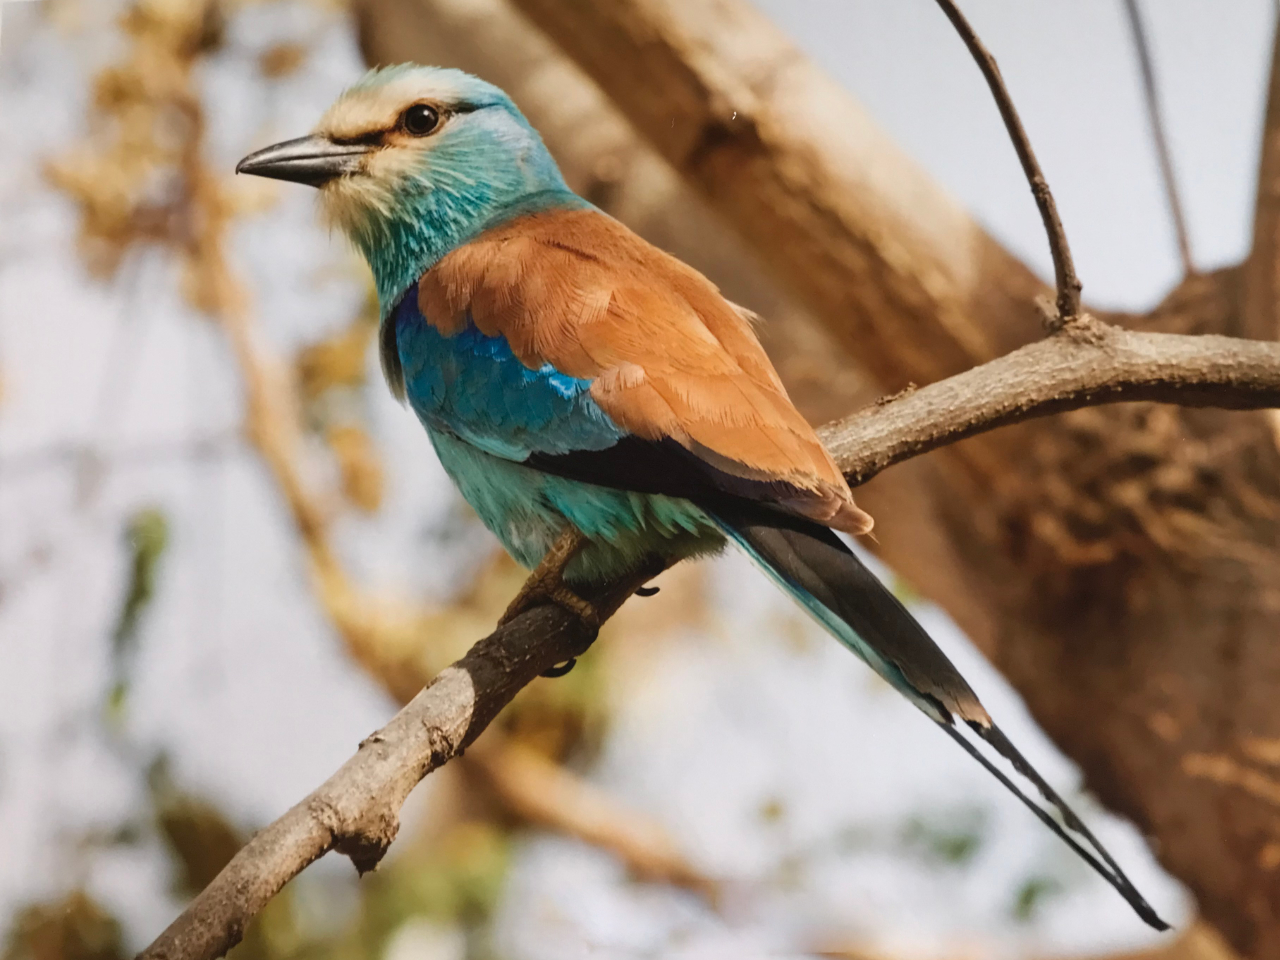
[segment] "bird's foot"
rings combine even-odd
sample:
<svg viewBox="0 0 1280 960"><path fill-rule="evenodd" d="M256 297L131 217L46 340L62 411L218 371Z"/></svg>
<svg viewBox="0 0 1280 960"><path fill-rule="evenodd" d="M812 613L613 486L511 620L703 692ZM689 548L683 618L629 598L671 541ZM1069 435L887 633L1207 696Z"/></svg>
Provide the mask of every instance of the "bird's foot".
<svg viewBox="0 0 1280 960"><path fill-rule="evenodd" d="M558 605L575 615L593 632L599 629L603 620L595 606L575 593L556 575L545 577L531 577L516 597L509 605L499 621L499 625L505 624L533 608L551 603Z"/></svg>
<svg viewBox="0 0 1280 960"><path fill-rule="evenodd" d="M545 579L531 577L501 617L499 625L505 624L531 609L550 603L560 606L577 616L593 635L597 633L602 622L600 614L592 604L569 589L556 575ZM576 664L576 658L571 658L565 662L553 666L542 672L541 677L558 678L568 674Z"/></svg>
<svg viewBox="0 0 1280 960"><path fill-rule="evenodd" d="M502 615L498 625L505 624L535 607L553 603L574 614L591 632L594 638L604 619L594 605L577 594L564 583L562 572L587 543L587 538L570 524L555 542ZM555 677L562 676L572 669L576 661L572 658L564 663L547 670L542 676Z"/></svg>

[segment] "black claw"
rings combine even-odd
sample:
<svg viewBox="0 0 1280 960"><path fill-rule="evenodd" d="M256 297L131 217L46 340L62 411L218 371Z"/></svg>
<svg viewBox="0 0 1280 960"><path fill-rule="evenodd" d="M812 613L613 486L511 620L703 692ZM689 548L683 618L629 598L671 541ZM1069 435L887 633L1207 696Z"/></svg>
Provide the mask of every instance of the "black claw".
<svg viewBox="0 0 1280 960"><path fill-rule="evenodd" d="M636 589L635 594L641 597L650 597L655 595L659 592L660 588L656 586L643 586Z"/></svg>
<svg viewBox="0 0 1280 960"><path fill-rule="evenodd" d="M564 663L549 668L541 674L542 677L551 678L557 678L562 677L569 673L576 665L576 658L571 658Z"/></svg>

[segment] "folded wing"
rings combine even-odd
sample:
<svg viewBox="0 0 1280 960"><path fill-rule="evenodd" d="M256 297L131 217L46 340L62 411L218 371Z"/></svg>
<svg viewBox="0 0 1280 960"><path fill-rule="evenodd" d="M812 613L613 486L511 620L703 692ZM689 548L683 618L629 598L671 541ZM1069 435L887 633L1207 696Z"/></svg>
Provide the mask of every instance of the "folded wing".
<svg viewBox="0 0 1280 960"><path fill-rule="evenodd" d="M536 457L539 468L613 486L688 496L686 488L702 483L748 499L771 502L782 509L856 535L869 531L872 519L856 506L842 474L793 405L742 312L700 274L650 245L612 219L593 209L547 211L522 217L489 231L446 256L422 277L417 287L418 309L427 322L449 337L473 324L484 336L504 338L517 358L531 370L549 364L563 375L590 381L590 395L611 420L635 440L610 451ZM636 440L659 448L637 458ZM642 461L662 469L640 470Z"/></svg>

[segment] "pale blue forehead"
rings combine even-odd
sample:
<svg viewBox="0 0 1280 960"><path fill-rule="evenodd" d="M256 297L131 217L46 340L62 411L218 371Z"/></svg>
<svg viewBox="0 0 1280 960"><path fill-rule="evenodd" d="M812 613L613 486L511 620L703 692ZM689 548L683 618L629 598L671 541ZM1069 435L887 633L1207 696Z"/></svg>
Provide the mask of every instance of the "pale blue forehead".
<svg viewBox="0 0 1280 960"><path fill-rule="evenodd" d="M462 70L406 63L371 70L350 87L347 94L374 93L386 87L408 85L419 86L441 100L482 106L499 105L515 108L507 93L498 87Z"/></svg>

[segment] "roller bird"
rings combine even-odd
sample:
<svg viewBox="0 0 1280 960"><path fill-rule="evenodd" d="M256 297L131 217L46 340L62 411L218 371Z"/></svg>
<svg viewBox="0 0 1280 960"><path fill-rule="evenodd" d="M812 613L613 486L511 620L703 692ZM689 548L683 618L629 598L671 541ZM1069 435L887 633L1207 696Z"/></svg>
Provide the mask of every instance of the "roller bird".
<svg viewBox="0 0 1280 960"><path fill-rule="evenodd" d="M236 171L317 187L322 217L352 240L372 270L381 310L379 352L390 390L417 414L447 474L513 558L535 572L506 617L539 603L559 602L592 623L598 620L584 588L641 571L656 556L668 564L735 545L780 589L974 757L1123 896L1143 920L1156 929L1167 928L1088 828L1008 740L947 656L838 535L867 535L873 519L856 505L846 480L788 394L753 332L753 314L729 301L699 272L650 244L571 190L536 130L502 89L458 70L408 64L371 71L342 94L309 135L267 147L242 159ZM1013 779L1019 775L1036 788L1025 793Z"/></svg>

